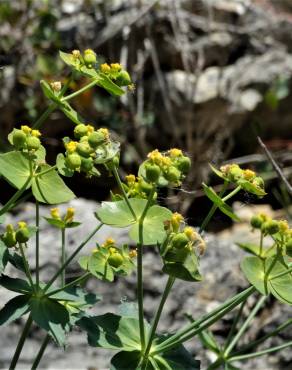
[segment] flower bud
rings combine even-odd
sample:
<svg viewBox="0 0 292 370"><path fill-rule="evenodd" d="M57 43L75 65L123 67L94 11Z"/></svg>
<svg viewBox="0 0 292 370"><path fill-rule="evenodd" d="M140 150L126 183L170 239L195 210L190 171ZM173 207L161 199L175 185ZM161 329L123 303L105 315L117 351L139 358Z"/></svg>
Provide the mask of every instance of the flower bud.
<svg viewBox="0 0 292 370"><path fill-rule="evenodd" d="M34 136L29 136L31 137L28 137L26 141L27 149L30 151L35 151L39 149L41 145L40 139L39 138Z"/></svg>
<svg viewBox="0 0 292 370"><path fill-rule="evenodd" d="M120 72L122 68L121 64L119 63L112 63L110 66L112 71L115 72Z"/></svg>
<svg viewBox="0 0 292 370"><path fill-rule="evenodd" d="M114 239L109 237L109 238L106 239L102 246L105 247L111 247L115 245L115 241ZM114 252L117 250L114 248L112 248L112 252Z"/></svg>
<svg viewBox="0 0 292 370"><path fill-rule="evenodd" d="M88 129L86 125L84 124L77 124L79 125L75 126L74 130L74 134L75 138L80 139L82 137L87 135Z"/></svg>
<svg viewBox="0 0 292 370"><path fill-rule="evenodd" d="M232 164L234 165L231 165L229 170L228 175L231 181L237 181L243 177L243 170L236 164Z"/></svg>
<svg viewBox="0 0 292 370"><path fill-rule="evenodd" d="M186 233L178 233L173 237L172 242L171 241L173 247L177 249L181 249L185 247L189 242L189 238L184 234Z"/></svg>
<svg viewBox="0 0 292 370"><path fill-rule="evenodd" d="M74 153L73 154L69 154L66 158L66 164L70 169L75 170L79 168L80 168L81 164L81 158L78 154Z"/></svg>
<svg viewBox="0 0 292 370"><path fill-rule="evenodd" d="M184 233L188 238L190 241L194 241L199 238L200 238L199 236L193 228L189 226L188 226L186 227L185 227L183 231L184 231Z"/></svg>
<svg viewBox="0 0 292 370"><path fill-rule="evenodd" d="M50 85L53 91L58 92L60 92L62 88L62 85L60 81L55 81L51 83L50 84Z"/></svg>
<svg viewBox="0 0 292 370"><path fill-rule="evenodd" d="M253 171L249 169L245 169L247 170L243 170L243 176L246 180L250 181L254 179L256 177L256 173Z"/></svg>
<svg viewBox="0 0 292 370"><path fill-rule="evenodd" d="M65 144L66 151L70 154L74 153L76 151L77 145L78 143L74 141L70 141L70 142Z"/></svg>
<svg viewBox="0 0 292 370"><path fill-rule="evenodd" d="M30 134L32 130L29 126L25 125L23 125L22 124L21 129L26 135Z"/></svg>
<svg viewBox="0 0 292 370"><path fill-rule="evenodd" d="M71 207L70 206L67 210L66 214L64 218L64 221L67 223L72 223L74 218L75 212L75 208Z"/></svg>
<svg viewBox="0 0 292 370"><path fill-rule="evenodd" d="M191 167L191 161L189 157L183 156L182 157L177 159L176 166L182 173L187 174L189 171Z"/></svg>
<svg viewBox="0 0 292 370"><path fill-rule="evenodd" d="M19 222L19 227L16 231L15 237L17 242L20 243L25 243L29 240L30 234L25 222Z"/></svg>
<svg viewBox="0 0 292 370"><path fill-rule="evenodd" d="M60 212L59 208L52 208L50 211L51 217L54 219L59 220L61 219Z"/></svg>
<svg viewBox="0 0 292 370"><path fill-rule="evenodd" d="M181 173L176 167L172 166L170 167L169 167L164 175L166 179L172 183L178 183L180 179L181 175Z"/></svg>
<svg viewBox="0 0 292 370"><path fill-rule="evenodd" d="M80 143L78 143L76 149L77 153L82 156L86 158L87 158L93 153L93 149L90 147L88 143L84 142Z"/></svg>
<svg viewBox="0 0 292 370"><path fill-rule="evenodd" d="M181 156L182 156L182 150L175 148L173 148L168 151L170 157L173 158L177 158Z"/></svg>
<svg viewBox="0 0 292 370"><path fill-rule="evenodd" d="M161 171L159 166L155 164L151 164L149 163L145 165L145 167L146 177L147 181L155 183L159 178Z"/></svg>
<svg viewBox="0 0 292 370"><path fill-rule="evenodd" d="M136 258L137 256L137 249L134 249L129 252L129 257L132 258Z"/></svg>
<svg viewBox="0 0 292 370"><path fill-rule="evenodd" d="M254 217L253 215L250 221L251 226L256 229L261 229L262 225L264 221L262 217L258 215L255 215Z"/></svg>
<svg viewBox="0 0 292 370"><path fill-rule="evenodd" d="M100 69L102 73L109 73L111 71L111 67L106 63L100 65Z"/></svg>
<svg viewBox="0 0 292 370"><path fill-rule="evenodd" d="M15 129L13 134L12 139L13 145L14 145L16 149L23 149L25 147L26 143L27 136L26 135L22 130Z"/></svg>
<svg viewBox="0 0 292 370"><path fill-rule="evenodd" d="M75 59L79 59L81 54L80 55L80 51L78 50L74 50L73 49L72 54Z"/></svg>
<svg viewBox="0 0 292 370"><path fill-rule="evenodd" d="M278 222L274 220L269 220L271 221L266 221L262 226L262 230L266 233L270 235L277 234L275 233L279 232L279 226Z"/></svg>
<svg viewBox="0 0 292 370"><path fill-rule="evenodd" d="M124 261L123 257L119 252L115 251L113 254L112 252L108 258L108 262L112 267L116 268L120 267L123 263Z"/></svg>
<svg viewBox="0 0 292 370"><path fill-rule="evenodd" d="M40 137L41 135L40 131L35 129L34 128L31 132L31 135L35 137Z"/></svg>
<svg viewBox="0 0 292 370"><path fill-rule="evenodd" d="M84 53L84 61L87 67L92 68L92 65L96 63L97 62L96 55L94 51L90 49L86 49Z"/></svg>
<svg viewBox="0 0 292 370"><path fill-rule="evenodd" d="M287 221L285 220L280 220L279 222L278 220L279 229L281 233L286 233L289 229L289 225Z"/></svg>
<svg viewBox="0 0 292 370"><path fill-rule="evenodd" d="M81 160L81 170L85 172L88 172L92 170L94 163L93 164L93 159L89 157L90 158L86 158L82 157Z"/></svg>
<svg viewBox="0 0 292 370"><path fill-rule="evenodd" d="M105 142L108 138L108 137L107 133L103 130L103 132L100 128L99 130L92 133L88 136L88 142L91 147L95 149L100 145Z"/></svg>
<svg viewBox="0 0 292 370"><path fill-rule="evenodd" d="M118 75L115 82L116 82L118 86L128 86L132 84L131 78L128 72L126 71L120 71L118 74Z"/></svg>
<svg viewBox="0 0 292 370"><path fill-rule="evenodd" d="M6 231L2 236L1 238L4 243L6 246L6 247L10 248L15 246L17 242L16 240L14 228L12 224L8 224L6 227Z"/></svg>
<svg viewBox="0 0 292 370"><path fill-rule="evenodd" d="M264 189L264 180L260 177L258 176L253 179L252 184L262 189Z"/></svg>
<svg viewBox="0 0 292 370"><path fill-rule="evenodd" d="M179 230L180 224L184 221L184 217L179 213L175 212L172 216L170 222L172 226L174 232L177 232Z"/></svg>
<svg viewBox="0 0 292 370"><path fill-rule="evenodd" d="M136 176L132 174L130 174L126 176L125 179L128 186L130 187L134 185L136 181Z"/></svg>

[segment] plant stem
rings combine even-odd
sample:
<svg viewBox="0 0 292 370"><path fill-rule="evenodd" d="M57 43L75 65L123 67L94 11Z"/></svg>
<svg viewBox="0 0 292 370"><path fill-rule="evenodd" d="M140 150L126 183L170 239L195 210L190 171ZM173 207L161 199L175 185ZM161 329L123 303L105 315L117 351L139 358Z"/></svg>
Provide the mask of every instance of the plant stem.
<svg viewBox="0 0 292 370"><path fill-rule="evenodd" d="M258 302L250 313L246 320L241 327L237 334L233 339L224 352L224 355L226 359L230 353L239 340L246 330L250 323L257 313L260 308L267 298L267 296L262 296Z"/></svg>
<svg viewBox="0 0 292 370"><path fill-rule="evenodd" d="M66 261L55 274L47 284L44 289L44 294L60 275L72 261L81 250L89 241L100 229L103 225L103 223L100 223L89 235L76 249Z"/></svg>
<svg viewBox="0 0 292 370"><path fill-rule="evenodd" d="M218 358L215 362L208 366L207 370L214 370L218 368L220 365L221 367L221 365L224 360L222 358Z"/></svg>
<svg viewBox="0 0 292 370"><path fill-rule="evenodd" d="M144 245L143 236L143 223L146 216L148 210L151 204L155 191L154 185L150 193L145 207L139 220L139 242L137 246L138 247L137 256L137 290L138 302L139 324L140 335L141 347L141 352L144 353L145 347L145 331L144 322L143 287L143 243Z"/></svg>
<svg viewBox="0 0 292 370"><path fill-rule="evenodd" d="M10 365L9 370L15 370L20 354L23 348L24 343L28 335L33 320L32 319L31 314L30 314L23 329L21 336L18 343L13 357Z"/></svg>
<svg viewBox="0 0 292 370"><path fill-rule="evenodd" d="M94 80L88 84L80 89L69 95L61 99L62 102L67 101L79 95L89 89L93 87L97 84L98 81L96 80Z"/></svg>
<svg viewBox="0 0 292 370"><path fill-rule="evenodd" d="M61 264L62 267L65 264L66 260L65 243L65 228L61 229ZM65 283L66 277L66 269L64 268L61 274L61 287L64 287L66 282Z"/></svg>
<svg viewBox="0 0 292 370"><path fill-rule="evenodd" d="M261 351L249 354L244 355L234 356L229 358L228 361L231 362L247 359L257 357L283 349L287 347L292 346L292 341L287 342L289 343L285 343L281 345L274 347Z"/></svg>
<svg viewBox="0 0 292 370"><path fill-rule="evenodd" d="M222 197L222 201L226 202L228 200L235 195L241 190L241 186L240 185L236 187L236 188L223 198Z"/></svg>
<svg viewBox="0 0 292 370"><path fill-rule="evenodd" d="M36 370L45 351L48 344L50 340L50 338L49 334L47 334L43 341L43 342L35 359L32 365L31 370Z"/></svg>
<svg viewBox="0 0 292 370"><path fill-rule="evenodd" d="M276 335L281 331L292 324L292 319L290 319L285 322L277 327L276 329L262 337L254 341L253 341L242 348L237 352L233 353L233 357L234 356L242 354L251 348L255 348L255 347L263 342L269 338Z"/></svg>
<svg viewBox="0 0 292 370"><path fill-rule="evenodd" d="M209 223L211 219L218 207L216 204L213 204L213 205L209 211L207 215L203 221L201 225L199 230L199 234L202 234L205 229ZM225 192L228 185L227 182L224 182L224 184L221 191L220 190L219 197L221 198Z"/></svg>
<svg viewBox="0 0 292 370"><path fill-rule="evenodd" d="M149 337L146 349L144 355L146 359L151 349L151 347L156 331L159 321L165 303L173 285L175 280L175 278L171 276L169 276L158 308L157 310L150 330Z"/></svg>
<svg viewBox="0 0 292 370"><path fill-rule="evenodd" d="M29 265L27 261L23 247L23 246L20 242L19 245L20 250L24 265L25 271L25 273L29 281L31 287L35 292L35 287L33 282L30 270Z"/></svg>
<svg viewBox="0 0 292 370"><path fill-rule="evenodd" d="M36 208L36 229L37 227L36 236L36 257L35 255L36 261L36 283L37 289L39 286L39 235L40 237L39 232L39 203L36 199L36 204L35 202Z"/></svg>
<svg viewBox="0 0 292 370"><path fill-rule="evenodd" d="M137 220L137 217L129 201L129 199L126 193L122 183L116 166L114 164L112 171L116 181L119 187L120 191L121 191L129 209L132 214L134 218L134 220Z"/></svg>
<svg viewBox="0 0 292 370"><path fill-rule="evenodd" d="M263 243L264 235L262 231L261 230L260 241L259 254L260 258L262 256L263 248Z"/></svg>
<svg viewBox="0 0 292 370"><path fill-rule="evenodd" d="M90 272L87 272L85 273L76 279L69 283L65 285L60 288L50 292L47 295L47 297L49 297L58 293L62 291L75 285L76 285L81 282L88 277L92 275L91 274Z"/></svg>
<svg viewBox="0 0 292 370"><path fill-rule="evenodd" d="M189 325L179 331L174 335L169 338L156 347L156 351L152 354L162 352L179 344L191 338L203 330L207 328L226 314L249 297L255 290L254 286L250 286L250 287L233 297L213 311L203 316Z"/></svg>
<svg viewBox="0 0 292 370"><path fill-rule="evenodd" d="M49 116L58 106L56 103L51 103L48 107L43 113L37 120L34 124L32 128L35 129L39 129Z"/></svg>
<svg viewBox="0 0 292 370"><path fill-rule="evenodd" d="M243 309L247 301L246 299L245 301L243 301L239 309L237 314L234 319L231 329L226 340L226 342L224 350L226 350L231 340L236 329L238 323L241 317Z"/></svg>
<svg viewBox="0 0 292 370"><path fill-rule="evenodd" d="M16 201L17 201L27 188L31 180L31 177L28 177L28 178L24 184L10 199L1 209L0 212L0 216L6 213Z"/></svg>

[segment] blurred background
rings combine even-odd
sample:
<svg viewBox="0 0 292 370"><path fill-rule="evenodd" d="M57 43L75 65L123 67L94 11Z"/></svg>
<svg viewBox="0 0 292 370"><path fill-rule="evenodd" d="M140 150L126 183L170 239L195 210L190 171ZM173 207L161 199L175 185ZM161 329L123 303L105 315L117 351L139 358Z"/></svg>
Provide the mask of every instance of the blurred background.
<svg viewBox="0 0 292 370"><path fill-rule="evenodd" d="M260 200L243 194L236 196L234 206L243 219L248 219L254 209L249 203L256 203L259 210L267 210L274 217L291 217L291 197L277 176L258 143L257 136L262 138L289 180L292 173L292 0L28 0L0 0L0 151L8 150L7 135L13 127L33 123L49 104L39 86L39 79L65 81L68 72L58 57L58 50L67 51L90 48L96 52L100 62L119 62L131 73L136 89L120 99L110 96L98 87L77 97L72 104L89 122L99 127L108 127L116 139L122 142L121 169L123 174L135 171L148 152L156 148L163 150L173 147L180 147L192 158L193 168L182 188L161 195L162 201L172 209L184 212L191 225L199 225L211 205L203 196L201 189L202 180L219 190L217 180L210 172L208 163L219 165L231 161L256 170L264 177L269 195ZM112 178L104 176L93 181L77 176L67 184L74 190L77 196L88 199L78 202L80 213L88 211L94 202L106 199L114 183ZM42 129L51 163L57 153L64 150L60 139L72 130L72 125L61 112L55 111ZM219 214L210 225L209 231L221 233L209 237L212 244L224 243L217 258L229 258L230 244L249 231L246 226L233 227L228 219ZM271 365L267 362L253 365L243 369L292 369L290 355ZM0 202L4 203L14 191L0 179L1 189ZM162 283L152 281L150 292L154 297ZM214 282L213 292L208 299L212 302L217 299L218 287ZM70 85L71 92L84 84L86 80L82 79ZM168 309L173 317L183 310L182 306ZM231 267L226 267L228 272L220 271L223 283L228 273L232 275ZM236 289L245 283L240 279L227 289ZM173 320L163 323L167 328ZM222 268L218 262L213 269ZM236 261L237 253L235 248L233 252ZM194 310L190 304L186 309ZM155 263L150 259L149 266ZM222 334L222 327L217 330Z"/></svg>

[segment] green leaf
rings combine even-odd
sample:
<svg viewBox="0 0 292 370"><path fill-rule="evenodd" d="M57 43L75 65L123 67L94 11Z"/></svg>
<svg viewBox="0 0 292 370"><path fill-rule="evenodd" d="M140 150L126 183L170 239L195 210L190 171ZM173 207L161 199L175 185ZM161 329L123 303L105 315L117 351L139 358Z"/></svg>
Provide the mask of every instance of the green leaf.
<svg viewBox="0 0 292 370"><path fill-rule="evenodd" d="M7 264L9 260L9 253L8 249L4 243L0 239L0 273L1 275L4 271Z"/></svg>
<svg viewBox="0 0 292 370"><path fill-rule="evenodd" d="M211 169L214 173L225 181L229 182L231 181L227 178L229 177L224 176L224 174L213 166L214 165L209 164L209 165Z"/></svg>
<svg viewBox="0 0 292 370"><path fill-rule="evenodd" d="M261 294L266 295L270 293L274 295L277 299L284 303L292 304L292 292L291 288L292 284L292 277L291 272L279 278L275 278L276 275L283 273L288 269L286 265L284 260L277 259L275 263L275 257L270 257L266 259L262 259L258 257L246 257L241 264L241 268L249 282L258 290Z"/></svg>
<svg viewBox="0 0 292 370"><path fill-rule="evenodd" d="M60 152L57 156L56 161L57 168L59 173L63 176L67 177L71 177L74 175L74 171L68 168L65 163L65 156L61 153Z"/></svg>
<svg viewBox="0 0 292 370"><path fill-rule="evenodd" d="M0 325L6 324L6 325L16 320L29 311L29 304L28 304L30 297L26 295L19 295L7 302L0 312Z"/></svg>
<svg viewBox="0 0 292 370"><path fill-rule="evenodd" d="M51 218L44 217L45 220L52 226L56 227L60 229L64 229L66 224L64 224L66 223L62 220Z"/></svg>
<svg viewBox="0 0 292 370"><path fill-rule="evenodd" d="M105 89L106 91L115 96L122 96L125 92L122 88L117 85L108 77L104 74L100 72L97 81L97 85Z"/></svg>
<svg viewBox="0 0 292 370"><path fill-rule="evenodd" d="M83 123L85 123L85 120L80 116L78 112L74 110L68 102L64 101L59 107L66 116L73 122L77 125Z"/></svg>
<svg viewBox="0 0 292 370"><path fill-rule="evenodd" d="M182 280L187 281L194 282L203 280L202 279L202 277L199 272L198 260L194 252L192 251L187 255L186 259L182 262L176 262L165 260L164 261L163 272L169 275Z"/></svg>
<svg viewBox="0 0 292 370"><path fill-rule="evenodd" d="M25 268L23 260L21 256L16 253L11 254L10 252L9 257L9 263L10 263L17 269L23 272L25 272Z"/></svg>
<svg viewBox="0 0 292 370"><path fill-rule="evenodd" d="M63 203L67 202L71 200L75 197L74 193L67 187L61 178L55 170L52 170L42 175L39 175L33 178L32 185L32 191L34 196L39 202L51 204L56 204ZM41 171L45 171L51 168L48 164L41 167Z"/></svg>
<svg viewBox="0 0 292 370"><path fill-rule="evenodd" d="M29 284L24 280L17 278L11 278L5 275L2 275L0 278L0 285L9 290L12 291L19 293L25 294L33 292Z"/></svg>
<svg viewBox="0 0 292 370"><path fill-rule="evenodd" d="M138 351L134 351L128 352L126 351L122 351L118 353L111 359L111 363L110 370L127 370L131 369L140 370L141 368L142 367L138 366L140 361L140 352ZM152 363L148 363L146 368L144 369L147 370L154 370L154 369L151 364Z"/></svg>
<svg viewBox="0 0 292 370"><path fill-rule="evenodd" d="M90 346L111 349L121 349L127 351L141 350L139 327L139 320L131 317L124 317L110 313L99 316L83 318L76 324L88 333L88 342ZM145 325L146 333L146 337L148 334L149 326Z"/></svg>
<svg viewBox="0 0 292 370"><path fill-rule="evenodd" d="M260 254L260 246L258 245L253 244L249 243L237 243L238 246L245 251L252 254L256 256L259 256ZM268 249L263 249L263 256L265 257L269 257L275 254L275 249L274 249L266 248Z"/></svg>
<svg viewBox="0 0 292 370"><path fill-rule="evenodd" d="M222 212L230 218L235 221L240 221L240 218L236 215L233 213L232 208L225 203L216 193L212 188L203 183L202 186L203 186L203 190L205 194L221 211Z"/></svg>
<svg viewBox="0 0 292 370"><path fill-rule="evenodd" d="M172 369L179 370L200 370L200 361L195 360L187 350L182 345L162 354L153 357L160 366L158 368L162 370L168 370Z"/></svg>
<svg viewBox="0 0 292 370"><path fill-rule="evenodd" d="M0 174L13 186L18 189L22 188L25 184L30 176L29 161L21 152L12 151L4 154L0 154ZM32 185L28 184L27 189Z"/></svg>
<svg viewBox="0 0 292 370"><path fill-rule="evenodd" d="M103 223L117 227L126 227L131 225L129 233L130 237L136 242L139 242L139 220L148 201L144 199L136 199L134 198L129 200L130 203L138 219L135 221L132 214L129 209L127 204L125 201L109 202L103 202L101 207L97 212L98 217ZM166 208L156 205L149 208L143 223L143 245L155 245L163 241L166 235L164 228L164 221L169 220L172 215L171 211Z"/></svg>
<svg viewBox="0 0 292 370"><path fill-rule="evenodd" d="M246 180L242 179L241 179L237 181L237 184L241 186L242 188L243 189L248 192L257 195L258 197L262 197L266 195L267 194L263 189L258 186L257 186Z"/></svg>
<svg viewBox="0 0 292 370"><path fill-rule="evenodd" d="M40 84L42 89L45 96L52 101L58 104L59 105L63 104L55 93L51 88L49 84L46 81L42 80L41 79Z"/></svg>
<svg viewBox="0 0 292 370"><path fill-rule="evenodd" d="M49 333L57 343L61 346L65 346L66 334L66 328L69 324L70 320L68 311L64 306L54 300L44 297L39 299L34 297L32 297L29 302L30 307L33 320L43 329Z"/></svg>
<svg viewBox="0 0 292 370"><path fill-rule="evenodd" d="M64 61L64 63L72 67L75 67L77 64L76 60L71 53L67 53L60 51L59 50L59 54L60 58Z"/></svg>

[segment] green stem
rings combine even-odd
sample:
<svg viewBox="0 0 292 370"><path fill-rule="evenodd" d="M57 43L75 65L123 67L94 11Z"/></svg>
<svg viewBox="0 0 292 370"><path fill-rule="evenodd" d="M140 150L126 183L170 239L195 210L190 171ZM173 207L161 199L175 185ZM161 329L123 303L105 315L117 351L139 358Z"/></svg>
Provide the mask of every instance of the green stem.
<svg viewBox="0 0 292 370"><path fill-rule="evenodd" d="M264 235L262 231L261 230L260 240L259 255L261 257L262 257L263 247L263 243Z"/></svg>
<svg viewBox="0 0 292 370"><path fill-rule="evenodd" d="M206 228L214 214L218 207L216 204L213 204L213 205L209 211L207 215L203 221L201 225L199 230L199 234L203 234L202 233ZM219 194L220 199L221 198L225 192L227 188L228 185L227 182L224 182L222 189Z"/></svg>
<svg viewBox="0 0 292 370"><path fill-rule="evenodd" d="M20 338L18 343L13 357L10 365L9 370L15 370L19 357L23 348L24 343L28 335L30 328L32 324L32 318L31 314L30 314L24 327Z"/></svg>
<svg viewBox="0 0 292 370"><path fill-rule="evenodd" d="M224 350L226 350L232 339L233 335L234 334L238 323L241 317L243 309L247 301L246 299L245 301L243 301L239 309L237 314L234 319L231 329L226 340L226 342Z"/></svg>
<svg viewBox="0 0 292 370"><path fill-rule="evenodd" d="M43 341L43 342L35 359L32 365L31 370L36 370L45 351L48 344L50 340L50 336L51 335L47 334Z"/></svg>
<svg viewBox="0 0 292 370"><path fill-rule="evenodd" d="M158 308L157 310L150 330L149 337L146 349L144 355L146 359L151 349L151 347L156 331L159 321L163 309L168 296L174 283L175 279L174 277L170 276L169 276Z"/></svg>
<svg viewBox="0 0 292 370"><path fill-rule="evenodd" d="M247 359L257 357L270 353L278 351L287 347L292 346L292 341L287 342L289 343L285 343L281 345L274 347L261 351L249 354L236 356L230 357L228 360L228 362L232 362Z"/></svg>
<svg viewBox="0 0 292 370"><path fill-rule="evenodd" d="M47 284L44 289L44 293L46 292L55 281L62 273L66 268L72 261L81 250L89 241L100 229L103 225L103 223L100 223L89 235L76 249L66 261L55 274Z"/></svg>
<svg viewBox="0 0 292 370"><path fill-rule="evenodd" d="M241 186L240 185L236 187L236 188L223 198L222 197L222 201L226 202L228 200L235 195L241 190Z"/></svg>
<svg viewBox="0 0 292 370"><path fill-rule="evenodd" d="M81 276L69 283L65 285L60 288L50 292L47 295L47 297L54 295L66 289L76 285L78 284L88 277L92 275L91 274L90 272L86 272Z"/></svg>
<svg viewBox="0 0 292 370"><path fill-rule="evenodd" d="M267 296L262 296L258 302L250 313L246 320L241 327L237 334L233 339L224 352L224 357L227 358L230 353L239 340L246 330L250 323L253 319L267 298Z"/></svg>
<svg viewBox="0 0 292 370"><path fill-rule="evenodd" d="M47 119L49 116L58 106L56 103L51 103L48 107L43 113L37 120L34 124L32 128L35 129L39 129L42 125Z"/></svg>
<svg viewBox="0 0 292 370"><path fill-rule="evenodd" d="M262 337L250 343L243 347L237 352L233 353L233 357L234 356L242 354L251 348L254 348L265 341L269 338L276 335L287 327L291 325L292 323L292 319L290 319L285 322L277 327L276 329Z"/></svg>
<svg viewBox="0 0 292 370"><path fill-rule="evenodd" d="M0 212L0 216L4 214L8 211L9 211L12 205L17 201L27 188L31 180L31 177L28 177L28 178L24 184L10 199L1 209Z"/></svg>
<svg viewBox="0 0 292 370"><path fill-rule="evenodd" d="M23 246L21 243L19 243L19 247L23 261L25 270L25 273L29 281L31 287L35 292L35 287L33 282L30 270L28 262L26 258Z"/></svg>
<svg viewBox="0 0 292 370"><path fill-rule="evenodd" d="M214 370L218 368L224 361L222 358L218 358L215 362L210 365L209 366L207 369L208 370Z"/></svg>
<svg viewBox="0 0 292 370"><path fill-rule="evenodd" d="M129 201L129 199L126 193L122 183L116 166L114 164L112 170L113 174L121 192L122 192L124 199L126 202L128 207L134 218L134 220L137 220L137 217Z"/></svg>
<svg viewBox="0 0 292 370"><path fill-rule="evenodd" d="M191 338L202 331L207 328L226 314L249 297L256 289L252 286L242 292L238 294L208 314L190 324L185 327L156 347L156 351L153 353L159 353L171 348Z"/></svg>
<svg viewBox="0 0 292 370"><path fill-rule="evenodd" d="M36 199L36 204L35 202L36 208L36 230L37 228L36 235L36 283L37 289L39 286L39 244L40 240L39 225L40 216L39 213L39 203Z"/></svg>
<svg viewBox="0 0 292 370"><path fill-rule="evenodd" d="M97 84L98 81L96 80L94 80L82 88L67 96L61 99L62 102L67 101L79 95L89 89L93 87Z"/></svg>
<svg viewBox="0 0 292 370"><path fill-rule="evenodd" d="M61 229L61 264L62 267L65 264L66 260L65 242L65 228ZM61 287L64 287L66 282L66 269L64 268L61 274Z"/></svg>
<svg viewBox="0 0 292 370"><path fill-rule="evenodd" d="M144 320L143 287L143 246L144 242L143 237L143 223L147 213L152 201L155 191L154 185L150 193L145 207L139 220L139 239L137 257L137 291L138 301L139 323L140 337L142 353L144 353L145 347L145 333Z"/></svg>

